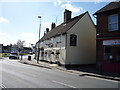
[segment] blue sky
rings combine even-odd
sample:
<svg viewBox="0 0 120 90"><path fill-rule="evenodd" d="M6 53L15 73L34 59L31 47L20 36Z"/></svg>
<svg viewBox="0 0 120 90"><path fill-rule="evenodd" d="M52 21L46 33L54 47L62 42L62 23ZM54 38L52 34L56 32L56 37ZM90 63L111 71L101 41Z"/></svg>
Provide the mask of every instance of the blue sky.
<svg viewBox="0 0 120 90"><path fill-rule="evenodd" d="M45 30L45 28L50 28L52 22L55 22L56 24L56 17L57 19L57 25L58 25L63 22L63 14L65 9L68 9L72 11L72 17L79 15L84 12L89 11L90 14L94 22L95 22L95 18L91 15L94 13L98 10L110 2L73 2L69 1L63 2L60 0L55 0L57 1L45 2L8 2L0 2L0 44L9 45L7 44L12 44L16 43L18 39L27 41L25 42L26 46L29 46L29 44L34 44L36 43L38 39L39 21L38 17L39 15L42 17L41 20L41 37L42 37Z"/></svg>

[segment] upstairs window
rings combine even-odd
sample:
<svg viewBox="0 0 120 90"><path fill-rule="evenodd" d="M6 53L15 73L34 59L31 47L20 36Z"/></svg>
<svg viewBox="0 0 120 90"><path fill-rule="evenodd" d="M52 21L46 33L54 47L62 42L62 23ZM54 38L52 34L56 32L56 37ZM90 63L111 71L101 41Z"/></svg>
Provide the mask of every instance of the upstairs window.
<svg viewBox="0 0 120 90"><path fill-rule="evenodd" d="M77 44L77 35L73 34L71 34L70 37L70 46L76 46Z"/></svg>
<svg viewBox="0 0 120 90"><path fill-rule="evenodd" d="M115 15L110 15L108 18L108 31L118 31L118 14L113 14Z"/></svg>

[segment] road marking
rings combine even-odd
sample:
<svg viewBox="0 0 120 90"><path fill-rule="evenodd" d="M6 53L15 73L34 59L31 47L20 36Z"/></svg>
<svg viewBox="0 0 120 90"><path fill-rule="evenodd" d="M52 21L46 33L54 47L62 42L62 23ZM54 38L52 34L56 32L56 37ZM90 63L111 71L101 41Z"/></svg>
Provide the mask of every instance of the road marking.
<svg viewBox="0 0 120 90"><path fill-rule="evenodd" d="M78 88L73 86L60 82L56 81L55 81L53 80L52 82L59 84L72 88Z"/></svg>
<svg viewBox="0 0 120 90"><path fill-rule="evenodd" d="M3 90L7 90L7 87L6 86L2 84L1 86L0 84L0 86Z"/></svg>

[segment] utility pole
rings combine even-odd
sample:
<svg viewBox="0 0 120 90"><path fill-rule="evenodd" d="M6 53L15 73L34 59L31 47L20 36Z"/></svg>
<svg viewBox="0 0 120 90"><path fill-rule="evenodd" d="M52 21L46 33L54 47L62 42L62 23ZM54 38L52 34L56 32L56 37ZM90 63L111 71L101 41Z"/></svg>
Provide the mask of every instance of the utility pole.
<svg viewBox="0 0 120 90"><path fill-rule="evenodd" d="M37 63L39 63L39 59L40 51L40 46L39 48L40 44L40 41L39 43L40 37L41 25L41 16L38 16L39 20L40 18L39 30L39 34L38 47L38 54L37 59Z"/></svg>

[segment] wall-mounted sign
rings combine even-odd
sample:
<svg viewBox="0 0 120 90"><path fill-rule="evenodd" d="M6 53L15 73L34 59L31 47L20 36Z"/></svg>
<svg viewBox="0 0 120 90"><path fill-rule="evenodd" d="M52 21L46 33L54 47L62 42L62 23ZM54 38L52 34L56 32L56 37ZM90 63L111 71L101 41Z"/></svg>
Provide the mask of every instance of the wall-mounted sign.
<svg viewBox="0 0 120 90"><path fill-rule="evenodd" d="M105 40L103 41L103 45L120 45L120 39L116 40Z"/></svg>

